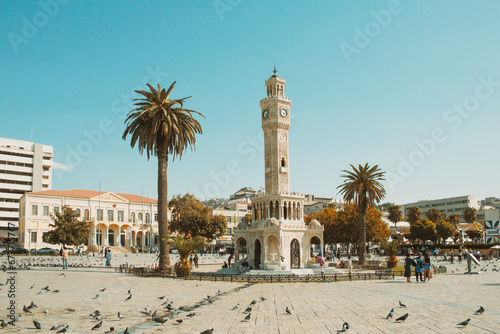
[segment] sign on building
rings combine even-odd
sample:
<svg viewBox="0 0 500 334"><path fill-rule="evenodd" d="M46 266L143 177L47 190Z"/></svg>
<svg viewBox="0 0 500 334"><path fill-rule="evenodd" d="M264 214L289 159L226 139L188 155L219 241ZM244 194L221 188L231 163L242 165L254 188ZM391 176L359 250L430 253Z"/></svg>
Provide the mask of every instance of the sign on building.
<svg viewBox="0 0 500 334"><path fill-rule="evenodd" d="M489 221L485 221L486 242L487 243L495 243L500 241L500 220L496 220L496 221L491 220Z"/></svg>

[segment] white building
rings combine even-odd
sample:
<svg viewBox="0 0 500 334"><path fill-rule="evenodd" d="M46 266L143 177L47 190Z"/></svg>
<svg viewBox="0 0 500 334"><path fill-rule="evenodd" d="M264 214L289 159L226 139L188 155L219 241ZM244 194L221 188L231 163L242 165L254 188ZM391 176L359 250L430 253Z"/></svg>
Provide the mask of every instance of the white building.
<svg viewBox="0 0 500 334"><path fill-rule="evenodd" d="M44 145L31 142L4 138L0 138L0 229L6 234L9 227L15 227L17 230L19 223L19 200L25 192L49 190L52 188L52 178L53 150L52 146Z"/></svg>
<svg viewBox="0 0 500 334"><path fill-rule="evenodd" d="M315 212L319 212L326 208L330 205L337 207L343 206L343 201L339 200L329 197L318 197L311 194L305 195L304 208L304 214L311 214Z"/></svg>
<svg viewBox="0 0 500 334"><path fill-rule="evenodd" d="M20 199L19 243L22 248L36 249L55 246L42 242L43 234L50 230L49 224L53 222L51 215L66 205L74 209L83 220L91 222L91 227L89 235L89 245L103 246L150 247L155 247L159 246L157 215L157 200L130 194L75 189L63 191L51 190L26 193Z"/></svg>
<svg viewBox="0 0 500 334"><path fill-rule="evenodd" d="M407 210L411 207L419 207L424 217L426 212L431 208L435 208L448 215L454 214L458 214L460 217L460 222L464 222L463 216L463 212L466 208L470 207L479 210L481 207L481 201L480 197L474 196L463 196L448 198L432 200L424 200L412 203L405 204L400 206L403 214L403 217L407 218Z"/></svg>
<svg viewBox="0 0 500 334"><path fill-rule="evenodd" d="M234 229L240 222L244 222L246 214L252 214L251 203L243 202L239 202L235 203L231 203L222 208L211 209L211 215L215 216L220 214L226 217L227 224L227 228L225 236L227 238L221 238L226 240L233 237Z"/></svg>

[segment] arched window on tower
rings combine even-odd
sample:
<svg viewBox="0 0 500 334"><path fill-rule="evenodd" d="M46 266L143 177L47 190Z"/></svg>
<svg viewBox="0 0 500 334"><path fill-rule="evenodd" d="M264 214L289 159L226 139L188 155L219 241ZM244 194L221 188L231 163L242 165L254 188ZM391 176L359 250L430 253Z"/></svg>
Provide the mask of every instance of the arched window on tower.
<svg viewBox="0 0 500 334"><path fill-rule="evenodd" d="M286 162L285 157L282 157L281 162L281 167L286 167Z"/></svg>

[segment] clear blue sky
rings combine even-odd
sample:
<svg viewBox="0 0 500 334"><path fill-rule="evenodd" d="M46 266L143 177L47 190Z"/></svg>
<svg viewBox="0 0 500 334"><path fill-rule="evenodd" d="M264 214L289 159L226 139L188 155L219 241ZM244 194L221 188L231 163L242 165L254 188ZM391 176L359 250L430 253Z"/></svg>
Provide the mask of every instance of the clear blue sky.
<svg viewBox="0 0 500 334"><path fill-rule="evenodd" d="M144 89L146 82L168 86L177 80L174 97L193 96L186 106L204 113L206 119L200 119L204 132L197 140L197 150L169 164L169 195L190 192L200 197L225 197L244 186L258 188L264 186L264 159L260 139L262 135L259 101L265 97L265 81L272 73L273 63L277 62L278 74L287 79L286 95L292 99L290 141L290 179L292 191L339 198L336 187L342 183L341 172L352 164L377 164L388 173L386 201L399 203L462 195L499 196L500 88L500 1L400 1L287 1L194 1L7 1L2 2L0 56L0 109L2 114L0 136L29 141L32 127L34 141L53 146L58 169L54 171L53 189L97 189L100 181L104 190L156 196L157 159L148 160L121 138L124 128L123 120L136 89Z"/></svg>

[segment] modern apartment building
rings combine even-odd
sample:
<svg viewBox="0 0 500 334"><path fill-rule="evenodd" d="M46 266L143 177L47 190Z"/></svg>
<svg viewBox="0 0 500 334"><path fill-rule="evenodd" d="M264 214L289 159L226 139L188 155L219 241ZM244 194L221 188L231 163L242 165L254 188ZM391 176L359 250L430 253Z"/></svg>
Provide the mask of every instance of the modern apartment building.
<svg viewBox="0 0 500 334"><path fill-rule="evenodd" d="M17 231L19 224L19 200L24 193L34 191L51 190L52 184L53 148L50 146L27 141L4 138L0 138L0 235L6 235L9 227L14 227Z"/></svg>
<svg viewBox="0 0 500 334"><path fill-rule="evenodd" d="M96 246L117 246L151 247L156 248L159 244L158 233L157 200L131 194L108 192L102 192L91 190L74 189L62 191L54 190L25 193L20 200L20 206L19 245L25 248L36 249L55 246L43 242L43 235L52 228L48 225L54 222L51 216L56 212L61 210L63 206L68 206L75 210L80 219L90 222L91 226L89 234L89 245Z"/></svg>
<svg viewBox="0 0 500 334"><path fill-rule="evenodd" d="M469 196L463 196L440 199L432 200L424 200L412 203L405 204L400 206L403 213L403 217L407 218L407 212L408 208L413 207L419 207L424 217L426 212L431 208L435 208L448 215L454 214L458 214L460 217L460 222L463 223L464 221L463 216L463 212L466 208L471 207L477 210L481 209L481 198L476 196Z"/></svg>

